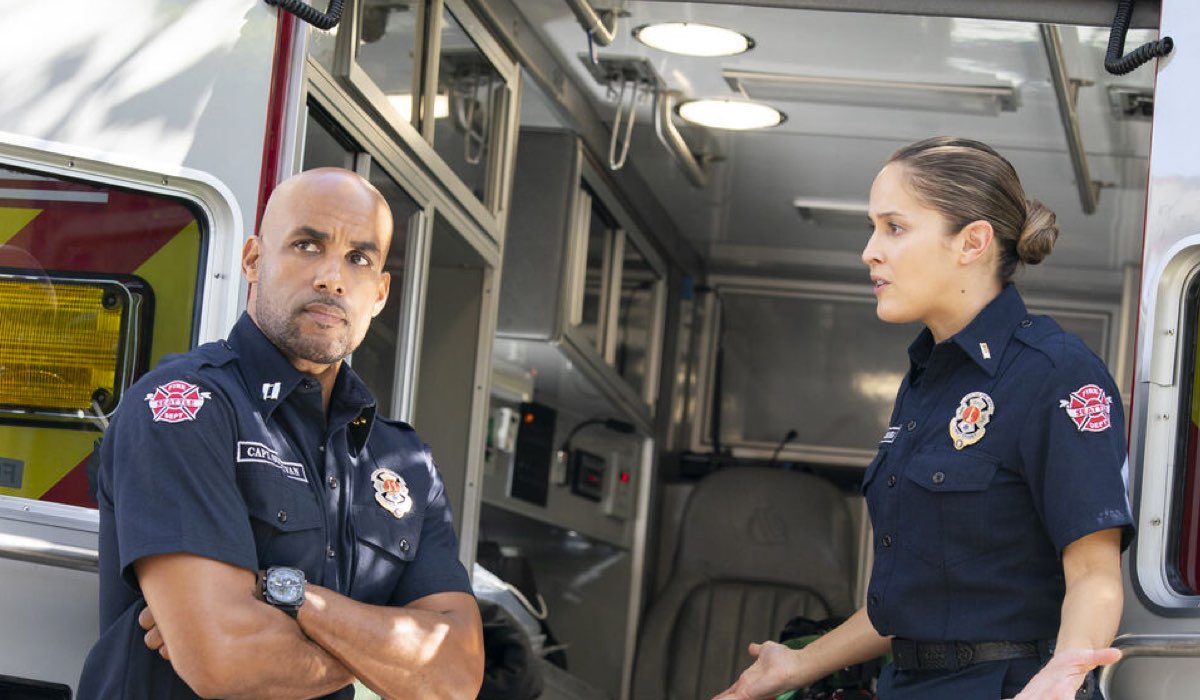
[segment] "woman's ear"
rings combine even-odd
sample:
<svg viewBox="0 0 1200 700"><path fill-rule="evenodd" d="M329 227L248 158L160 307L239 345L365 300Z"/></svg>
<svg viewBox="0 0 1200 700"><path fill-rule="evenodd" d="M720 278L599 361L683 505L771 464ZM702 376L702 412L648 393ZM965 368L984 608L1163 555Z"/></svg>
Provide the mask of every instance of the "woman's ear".
<svg viewBox="0 0 1200 700"><path fill-rule="evenodd" d="M960 233L961 238L960 263L964 265L970 265L983 258L990 248L995 236L991 223L985 220L977 220L965 226Z"/></svg>

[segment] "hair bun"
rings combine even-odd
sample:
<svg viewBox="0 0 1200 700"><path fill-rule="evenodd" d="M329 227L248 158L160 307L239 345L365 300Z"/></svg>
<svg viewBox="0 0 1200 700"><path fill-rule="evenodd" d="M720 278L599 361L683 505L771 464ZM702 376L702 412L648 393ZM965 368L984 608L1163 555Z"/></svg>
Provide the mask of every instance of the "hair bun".
<svg viewBox="0 0 1200 700"><path fill-rule="evenodd" d="M1027 200L1025 223L1017 242L1017 254L1022 263L1037 264L1050 254L1059 234L1055 213L1037 200Z"/></svg>

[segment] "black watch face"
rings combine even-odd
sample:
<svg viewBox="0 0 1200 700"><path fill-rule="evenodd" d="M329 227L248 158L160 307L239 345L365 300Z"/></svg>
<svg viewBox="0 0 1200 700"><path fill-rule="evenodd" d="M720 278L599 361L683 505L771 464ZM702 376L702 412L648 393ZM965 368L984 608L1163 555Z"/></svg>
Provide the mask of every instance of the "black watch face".
<svg viewBox="0 0 1200 700"><path fill-rule="evenodd" d="M286 605L298 605L304 598L304 573L296 569L286 568L274 568L267 573L265 585L267 595L275 604Z"/></svg>

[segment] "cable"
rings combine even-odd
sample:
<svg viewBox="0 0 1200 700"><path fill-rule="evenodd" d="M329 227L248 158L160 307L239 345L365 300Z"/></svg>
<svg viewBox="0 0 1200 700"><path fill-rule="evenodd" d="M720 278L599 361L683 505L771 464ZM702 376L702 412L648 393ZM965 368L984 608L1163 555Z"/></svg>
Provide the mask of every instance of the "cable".
<svg viewBox="0 0 1200 700"><path fill-rule="evenodd" d="M336 26L341 18L344 0L331 0L326 13L322 13L301 0L264 0L271 5L275 5L315 27L322 30L328 30Z"/></svg>
<svg viewBox="0 0 1200 700"><path fill-rule="evenodd" d="M1127 55L1122 56L1126 37L1129 29L1132 14L1133 0L1118 0L1118 7L1114 19L1104 63L1105 69L1110 73L1116 75L1127 74L1150 60L1168 55L1173 50L1173 40L1168 36L1156 41L1148 42Z"/></svg>
<svg viewBox="0 0 1200 700"><path fill-rule="evenodd" d="M628 422L613 418L595 418L583 421L573 427L561 444L559 452L565 455L569 453L569 448L570 442L577 433L583 429L590 426L603 424L607 429L624 434L632 434L636 430L635 426Z"/></svg>
<svg viewBox="0 0 1200 700"><path fill-rule="evenodd" d="M789 429L775 450L768 464L768 467L773 467L776 463L779 455L785 445L796 438L799 435L795 429Z"/></svg>

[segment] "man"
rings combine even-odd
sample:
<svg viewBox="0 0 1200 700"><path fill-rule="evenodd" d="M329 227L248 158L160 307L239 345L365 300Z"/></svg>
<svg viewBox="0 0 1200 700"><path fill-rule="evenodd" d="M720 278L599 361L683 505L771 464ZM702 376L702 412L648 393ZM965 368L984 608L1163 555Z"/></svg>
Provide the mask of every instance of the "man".
<svg viewBox="0 0 1200 700"><path fill-rule="evenodd" d="M387 698L474 698L481 684L483 657L480 615L458 553L443 485L426 448L409 426L377 416L373 397L343 359L357 347L388 297L390 278L383 269L392 232L392 216L380 193L350 171L328 168L301 173L278 186L266 207L259 236L245 242L241 267L251 286L247 309L227 339L165 361L130 389L102 443L99 468L101 637L86 660L79 698L350 698L355 679Z"/></svg>

